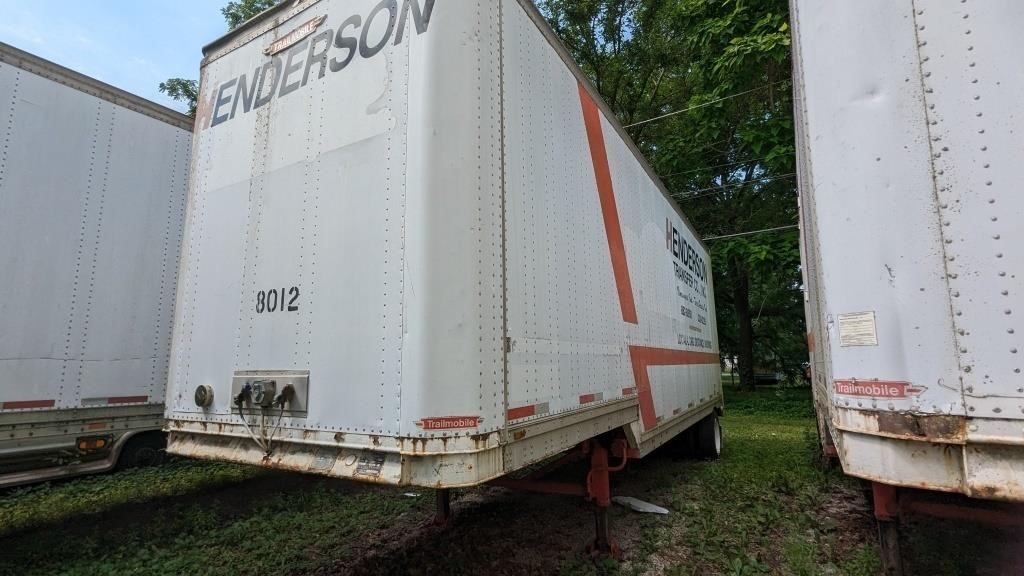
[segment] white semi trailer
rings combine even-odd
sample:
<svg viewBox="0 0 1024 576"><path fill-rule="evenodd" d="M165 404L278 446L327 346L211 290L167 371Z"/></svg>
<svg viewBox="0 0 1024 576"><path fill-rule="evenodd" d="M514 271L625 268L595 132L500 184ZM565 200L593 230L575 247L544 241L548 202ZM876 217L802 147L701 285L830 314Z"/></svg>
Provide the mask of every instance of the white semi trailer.
<svg viewBox="0 0 1024 576"><path fill-rule="evenodd" d="M179 250L184 217L192 120L188 117L19 50L0 43L0 266L4 296L0 302L0 487L111 469L119 462L140 463L156 456L163 443L163 411Z"/></svg>
<svg viewBox="0 0 1024 576"><path fill-rule="evenodd" d="M447 488L489 482L604 434L621 458L643 455L696 423L708 452L720 442L716 413L723 406L709 252L530 1L324 0L284 2L206 48L168 390L169 451L180 455L244 462L379 483ZM607 443L591 442L593 458L607 457Z"/></svg>
<svg viewBox="0 0 1024 576"><path fill-rule="evenodd" d="M875 482L876 509L882 519L891 519L899 508L895 487L923 488L1014 502L1024 501L1024 301L1024 176L1019 165L1024 144L1024 69L1012 55L1024 17L1024 4L1016 1L875 0L852 2L792 1L803 258L815 401L827 450L839 458L846 473Z"/></svg>

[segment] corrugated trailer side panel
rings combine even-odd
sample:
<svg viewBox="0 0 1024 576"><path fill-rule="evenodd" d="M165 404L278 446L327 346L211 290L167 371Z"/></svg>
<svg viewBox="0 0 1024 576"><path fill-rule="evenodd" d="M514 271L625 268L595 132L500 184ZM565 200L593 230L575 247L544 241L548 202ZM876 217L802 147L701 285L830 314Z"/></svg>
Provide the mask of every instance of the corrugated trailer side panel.
<svg viewBox="0 0 1024 576"><path fill-rule="evenodd" d="M4 269L6 296L0 304L4 328L0 333L0 409L69 409L112 404L163 404L170 335L191 132L65 84L59 71L48 77L8 63L0 63L0 105L4 106L0 159L0 269ZM4 47L10 62L31 58Z"/></svg>
<svg viewBox="0 0 1024 576"><path fill-rule="evenodd" d="M606 116L585 80L580 80L559 53L561 46L538 26L539 15L526 2L503 0L503 55L506 173L505 177L508 275L509 421L518 423L621 401L638 401L640 414L637 437L720 403L720 373L708 253L645 168L643 160ZM629 422L638 421L634 408Z"/></svg>
<svg viewBox="0 0 1024 576"><path fill-rule="evenodd" d="M1023 15L1019 3L869 2L829 4L796 0L793 5L802 129L801 180L803 237L810 302L808 308L819 407L824 404L846 472L885 483L963 492L969 495L1021 499L1024 437L1019 426L1024 398L1014 317L1022 288L1019 226L1010 225L1024 215L1020 197L1020 173L1013 169L1021 130L1019 108L1024 76L1003 54Z"/></svg>

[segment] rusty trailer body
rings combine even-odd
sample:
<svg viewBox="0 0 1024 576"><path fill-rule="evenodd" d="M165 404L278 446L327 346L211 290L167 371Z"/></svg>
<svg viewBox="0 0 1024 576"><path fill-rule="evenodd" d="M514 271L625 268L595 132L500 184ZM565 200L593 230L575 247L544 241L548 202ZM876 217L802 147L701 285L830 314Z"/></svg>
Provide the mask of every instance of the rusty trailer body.
<svg viewBox="0 0 1024 576"><path fill-rule="evenodd" d="M814 395L826 448L838 456L846 473L888 485L956 492L979 498L1024 502L1024 327L1019 320L1024 311L1024 177L1019 168L1024 120L1024 70L1008 53L1024 20L1024 4L1009 0L965 3L936 0L883 0L831 3L792 1L803 257Z"/></svg>
<svg viewBox="0 0 1024 576"><path fill-rule="evenodd" d="M243 462L378 483L446 488L484 483L606 434L619 437L611 455L641 456L695 424L711 422L723 405L708 251L530 1L344 0L289 0L257 17L205 50L168 394L169 451L185 456ZM592 451L601 471L608 473L606 440Z"/></svg>
<svg viewBox="0 0 1024 576"><path fill-rule="evenodd" d="M121 459L136 461L155 455L163 441L163 413L179 248L183 227L192 118L4 44L0 44L0 103L5 121L0 133L0 265L5 293L0 313L0 487L107 470Z"/></svg>

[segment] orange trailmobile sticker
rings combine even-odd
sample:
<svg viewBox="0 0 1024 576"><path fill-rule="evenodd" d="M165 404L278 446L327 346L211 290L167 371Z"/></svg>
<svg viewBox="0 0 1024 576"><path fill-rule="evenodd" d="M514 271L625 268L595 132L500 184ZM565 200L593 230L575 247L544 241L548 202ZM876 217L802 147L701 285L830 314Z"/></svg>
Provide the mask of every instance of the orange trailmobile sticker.
<svg viewBox="0 0 1024 576"><path fill-rule="evenodd" d="M927 388L915 386L905 381L892 381L847 379L834 381L835 395L877 398L906 398L916 396L924 392Z"/></svg>
<svg viewBox="0 0 1024 576"><path fill-rule="evenodd" d="M449 416L447 417L432 417L424 418L416 422L416 426L425 430L444 430L474 428L478 427L483 420L480 416Z"/></svg>

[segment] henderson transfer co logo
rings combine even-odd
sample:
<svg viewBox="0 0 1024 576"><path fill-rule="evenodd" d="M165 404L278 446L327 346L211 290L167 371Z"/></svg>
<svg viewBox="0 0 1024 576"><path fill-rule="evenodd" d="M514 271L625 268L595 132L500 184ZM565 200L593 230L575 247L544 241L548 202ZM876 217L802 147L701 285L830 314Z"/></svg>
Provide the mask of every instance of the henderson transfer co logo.
<svg viewBox="0 0 1024 576"><path fill-rule="evenodd" d="M329 18L325 15L305 21L264 49L268 59L255 66L251 74L246 73L214 85L218 87L200 100L196 126L201 130L212 128L266 105L276 98L283 98L303 88L311 81L324 78L327 73L341 72L358 56L364 59L373 58L389 44L397 46L403 42L407 25L410 19L417 35L427 32L436 0L383 0L364 17L358 14L347 17L335 30L329 27L321 29Z"/></svg>

